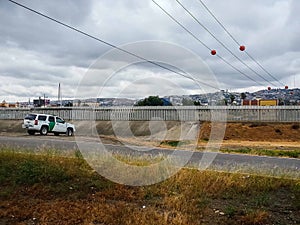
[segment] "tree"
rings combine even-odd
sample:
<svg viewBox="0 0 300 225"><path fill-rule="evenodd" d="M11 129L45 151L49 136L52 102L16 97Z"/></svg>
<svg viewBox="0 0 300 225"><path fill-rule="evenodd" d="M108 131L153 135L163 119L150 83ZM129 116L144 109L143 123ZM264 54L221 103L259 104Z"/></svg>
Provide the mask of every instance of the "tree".
<svg viewBox="0 0 300 225"><path fill-rule="evenodd" d="M194 101L193 100L188 98L184 98L183 100L182 98L182 105L185 106L190 106L194 105Z"/></svg>
<svg viewBox="0 0 300 225"><path fill-rule="evenodd" d="M193 100L188 98L184 98L182 101L182 105L185 106L195 106L193 105L197 106L200 106L201 105L199 101L193 101Z"/></svg>
<svg viewBox="0 0 300 225"><path fill-rule="evenodd" d="M194 101L194 105L197 106L201 106L201 103L198 101Z"/></svg>
<svg viewBox="0 0 300 225"><path fill-rule="evenodd" d="M159 96L149 96L149 97L139 101L136 104L136 106L163 106L164 103L162 99L159 98Z"/></svg>
<svg viewBox="0 0 300 225"><path fill-rule="evenodd" d="M243 100L247 98L245 97L247 97L245 93L243 93L245 92L241 93L241 99L243 99Z"/></svg>
<svg viewBox="0 0 300 225"><path fill-rule="evenodd" d="M73 107L73 103L69 101L67 101L69 102L65 104L65 107Z"/></svg>
<svg viewBox="0 0 300 225"><path fill-rule="evenodd" d="M234 102L235 98L236 97L232 94L230 94L230 103L232 104Z"/></svg>

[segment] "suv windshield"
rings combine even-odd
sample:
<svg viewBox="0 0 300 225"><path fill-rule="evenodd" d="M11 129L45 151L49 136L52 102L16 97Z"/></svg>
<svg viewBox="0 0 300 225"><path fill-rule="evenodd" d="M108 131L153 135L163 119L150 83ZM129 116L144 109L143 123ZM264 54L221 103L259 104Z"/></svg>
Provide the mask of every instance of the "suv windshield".
<svg viewBox="0 0 300 225"><path fill-rule="evenodd" d="M30 120L35 120L36 116L36 114L28 114L25 118L25 119Z"/></svg>

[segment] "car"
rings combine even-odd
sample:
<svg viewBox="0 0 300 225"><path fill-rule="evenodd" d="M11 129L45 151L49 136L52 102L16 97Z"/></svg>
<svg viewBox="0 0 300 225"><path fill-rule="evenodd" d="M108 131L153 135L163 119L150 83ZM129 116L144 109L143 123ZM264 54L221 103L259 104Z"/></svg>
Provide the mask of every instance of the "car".
<svg viewBox="0 0 300 225"><path fill-rule="evenodd" d="M73 136L75 131L75 127L72 123L68 123L61 118L57 116L46 114L44 114L32 113L25 116L22 126L22 128L27 129L27 131L29 135L33 135L37 132L38 132L42 135L46 135L49 133L55 133L53 134L57 136L60 134L65 134L68 136Z"/></svg>

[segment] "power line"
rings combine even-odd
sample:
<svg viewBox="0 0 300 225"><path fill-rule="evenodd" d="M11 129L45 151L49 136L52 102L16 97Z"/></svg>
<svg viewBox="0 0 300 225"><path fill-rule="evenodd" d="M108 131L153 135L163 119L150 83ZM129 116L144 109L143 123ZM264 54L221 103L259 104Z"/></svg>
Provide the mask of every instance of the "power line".
<svg viewBox="0 0 300 225"><path fill-rule="evenodd" d="M276 81L283 86L286 85L284 84L275 77L264 68L257 60L248 53L248 51L245 51L246 55L251 59L265 72Z"/></svg>
<svg viewBox="0 0 300 225"><path fill-rule="evenodd" d="M270 84L275 86L272 82L266 79L261 75L253 69L241 59L235 54L221 41L202 23L192 14L190 10L189 10L178 0L175 1L192 17L203 29L204 29L220 44L232 55L240 62L254 73L262 79Z"/></svg>
<svg viewBox="0 0 300 225"><path fill-rule="evenodd" d="M33 9L22 4L12 0L8 0L8 1L21 7L36 14L54 22L70 29L83 35L93 39L104 44L116 49L120 51L144 61L168 71L184 77L199 83L217 90L221 90L221 89L209 84L189 76L185 73L181 73L162 65L158 63L147 59L141 56L127 50L119 47L115 45L96 37L76 28L47 15Z"/></svg>
<svg viewBox="0 0 300 225"><path fill-rule="evenodd" d="M151 1L156 4L162 11L176 23L192 36L194 38L199 42L206 48L209 50L211 50L211 48L202 41L196 36L187 28L174 17L169 13L160 5L154 0ZM241 74L250 80L251 80L259 85L263 86L265 86L248 75L237 68L229 62L219 55L217 55L218 57L228 65Z"/></svg>
<svg viewBox="0 0 300 225"><path fill-rule="evenodd" d="M226 28L222 23L214 14L207 6L202 0L198 0L207 11L215 20L223 29L231 38L238 46L242 46L241 45L237 40ZM269 76L280 84L284 86L284 84L275 77L264 68L258 61L254 59L254 57L249 54L248 51L245 50L245 52L249 58L253 60L261 69L269 75Z"/></svg>
<svg viewBox="0 0 300 225"><path fill-rule="evenodd" d="M202 41L189 30L177 20L170 14L160 5L155 1L153 0L151 1L154 3L166 14L176 23L183 29L187 32L199 42L206 48L211 51L212 49Z"/></svg>
<svg viewBox="0 0 300 225"><path fill-rule="evenodd" d="M212 12L204 3L202 0L199 0L199 1L202 5L209 13L217 22L224 30L232 39L239 47L241 45L233 36L226 28L218 19Z"/></svg>

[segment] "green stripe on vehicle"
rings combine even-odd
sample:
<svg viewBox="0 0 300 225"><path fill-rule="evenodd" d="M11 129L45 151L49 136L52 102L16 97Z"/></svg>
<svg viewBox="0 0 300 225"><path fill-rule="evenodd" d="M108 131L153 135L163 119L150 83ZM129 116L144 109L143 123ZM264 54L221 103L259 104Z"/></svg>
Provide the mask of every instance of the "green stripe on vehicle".
<svg viewBox="0 0 300 225"><path fill-rule="evenodd" d="M55 125L55 122L49 122L49 131L52 131Z"/></svg>

